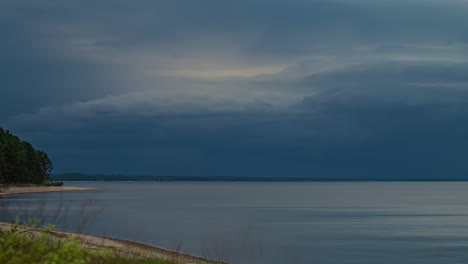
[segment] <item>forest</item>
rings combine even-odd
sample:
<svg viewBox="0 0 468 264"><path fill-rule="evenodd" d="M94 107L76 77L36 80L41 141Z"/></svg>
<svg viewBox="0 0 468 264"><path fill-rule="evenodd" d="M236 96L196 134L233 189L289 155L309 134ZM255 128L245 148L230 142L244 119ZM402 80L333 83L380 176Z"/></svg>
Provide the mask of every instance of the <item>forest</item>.
<svg viewBox="0 0 468 264"><path fill-rule="evenodd" d="M21 183L36 184L43 184L49 182L51 179L51 173L53 169L53 164L46 152L35 149L31 143L24 141L6 129L0 128L0 184L17 184Z"/></svg>

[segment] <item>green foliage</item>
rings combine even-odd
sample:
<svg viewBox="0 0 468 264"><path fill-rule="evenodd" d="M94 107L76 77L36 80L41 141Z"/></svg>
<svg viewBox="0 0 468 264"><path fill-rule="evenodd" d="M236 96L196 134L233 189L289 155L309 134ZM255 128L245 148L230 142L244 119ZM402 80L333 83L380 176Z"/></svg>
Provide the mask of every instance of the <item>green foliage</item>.
<svg viewBox="0 0 468 264"><path fill-rule="evenodd" d="M23 264L27 263L42 264L177 264L179 263L167 260L155 259L140 259L133 257L123 257L108 249L104 249L94 250L82 247L81 242L77 238L70 237L58 239L54 239L47 235L47 231L39 235L26 232L16 228L12 228L8 230L0 230L0 263L5 264Z"/></svg>
<svg viewBox="0 0 468 264"><path fill-rule="evenodd" d="M20 224L25 226L32 227L41 227L42 223L42 222L40 219L36 218L31 218L26 221L22 222L21 224L20 219L17 215L15 218L15 223L16 225L20 225ZM51 225L48 226L44 228L47 230L51 230L55 228L55 226Z"/></svg>
<svg viewBox="0 0 468 264"><path fill-rule="evenodd" d="M0 128L0 183L6 183L10 184L17 183L30 183L41 184L49 180L53 168L51 160L44 151L37 150L28 142L20 140L17 136L13 135L10 131Z"/></svg>
<svg viewBox="0 0 468 264"><path fill-rule="evenodd" d="M40 264L62 264L69 263L71 264L104 263L105 258L110 256L110 252L101 250L92 251L79 247L79 241L71 237L62 239L58 242L53 240L45 234L39 236L29 235L15 230L3 231L0 237L0 263L9 264L35 263Z"/></svg>

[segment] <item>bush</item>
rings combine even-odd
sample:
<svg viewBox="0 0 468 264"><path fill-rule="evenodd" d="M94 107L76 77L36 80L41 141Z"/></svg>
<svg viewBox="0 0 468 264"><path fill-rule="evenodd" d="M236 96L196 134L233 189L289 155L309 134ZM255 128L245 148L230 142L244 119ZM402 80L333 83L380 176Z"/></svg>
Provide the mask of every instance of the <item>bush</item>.
<svg viewBox="0 0 468 264"><path fill-rule="evenodd" d="M35 263L46 264L69 264L106 263L105 260L111 252L102 250L91 251L84 248L80 248L77 240L71 237L62 239L58 242L54 241L45 234L38 237L30 234L29 235L13 229L14 230L4 231L0 234L0 263L9 264Z"/></svg>
<svg viewBox="0 0 468 264"><path fill-rule="evenodd" d="M178 264L175 262L166 260L154 259L139 259L135 257L126 257L120 256L110 249L89 249L82 246L81 241L75 238L71 237L55 239L47 234L47 230L40 235L30 233L26 230L20 230L16 228L12 228L7 230L0 230L0 263L5 264L23 264L27 263L44 264Z"/></svg>

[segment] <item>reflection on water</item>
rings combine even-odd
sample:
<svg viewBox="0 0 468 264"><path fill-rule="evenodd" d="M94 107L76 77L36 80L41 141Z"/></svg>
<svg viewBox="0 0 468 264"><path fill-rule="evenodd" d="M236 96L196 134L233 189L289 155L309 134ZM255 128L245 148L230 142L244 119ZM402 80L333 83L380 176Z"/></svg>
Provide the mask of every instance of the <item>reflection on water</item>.
<svg viewBox="0 0 468 264"><path fill-rule="evenodd" d="M24 218L38 216L47 223L56 223L59 229L139 241L203 256L231 261L235 263L283 263L381 263L465 263L468 259L468 183L392 182L243 183L227 183L203 182L195 183L101 182L67 182L68 186L101 187L106 189L98 191L32 194L0 197L0 220L12 220L13 216L20 215Z"/></svg>

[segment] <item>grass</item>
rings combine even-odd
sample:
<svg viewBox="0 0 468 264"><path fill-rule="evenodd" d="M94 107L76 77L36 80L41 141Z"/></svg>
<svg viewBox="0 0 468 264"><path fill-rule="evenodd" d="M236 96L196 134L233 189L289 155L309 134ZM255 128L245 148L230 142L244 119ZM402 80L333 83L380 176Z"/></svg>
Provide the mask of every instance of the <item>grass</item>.
<svg viewBox="0 0 468 264"><path fill-rule="evenodd" d="M42 264L182 264L174 261L158 259L141 259L136 257L120 256L115 251L108 249L90 249L83 246L80 240L70 237L54 239L47 235L47 229L40 235L30 233L15 227L0 230L0 263L5 264L23 264L27 263Z"/></svg>

